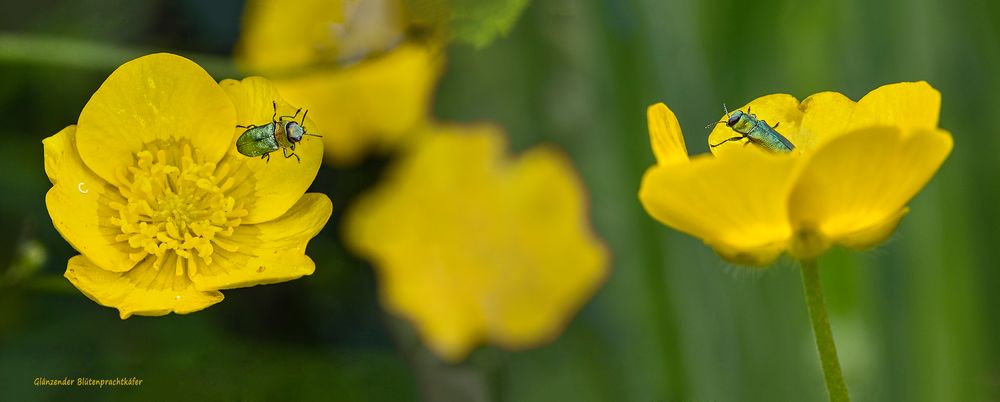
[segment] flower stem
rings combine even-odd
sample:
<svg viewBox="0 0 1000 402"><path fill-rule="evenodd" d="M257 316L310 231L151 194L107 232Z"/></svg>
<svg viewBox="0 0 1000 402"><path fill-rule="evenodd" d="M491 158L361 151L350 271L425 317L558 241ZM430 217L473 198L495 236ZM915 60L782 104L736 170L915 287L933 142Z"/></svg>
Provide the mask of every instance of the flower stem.
<svg viewBox="0 0 1000 402"><path fill-rule="evenodd" d="M59 66L85 70L108 72L129 60L158 51L151 48L133 47L76 39L22 34L0 33L0 62ZM195 61L217 78L224 77L237 78L243 76L227 58L217 56L184 52L183 55Z"/></svg>
<svg viewBox="0 0 1000 402"><path fill-rule="evenodd" d="M840 365L828 317L818 269L818 265L815 259L802 261L802 279L811 322L821 362L830 402L846 402L850 400Z"/></svg>

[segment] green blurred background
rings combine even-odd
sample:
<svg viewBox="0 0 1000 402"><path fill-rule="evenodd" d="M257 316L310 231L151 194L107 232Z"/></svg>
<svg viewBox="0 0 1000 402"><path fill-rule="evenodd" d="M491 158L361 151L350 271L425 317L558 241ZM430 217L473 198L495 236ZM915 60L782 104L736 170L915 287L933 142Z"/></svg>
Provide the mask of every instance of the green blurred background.
<svg viewBox="0 0 1000 402"><path fill-rule="evenodd" d="M515 152L546 141L568 150L590 191L592 222L614 253L611 278L554 343L521 353L481 347L462 365L437 362L414 338L412 327L385 314L378 304L372 270L341 247L340 216L360 191L376 182L388 159L372 157L353 169L322 168L313 190L328 193L335 203L334 218L308 250L318 265L314 276L282 284L227 291L225 301L197 314L120 320L115 310L92 303L60 276L75 253L53 228L42 200L50 185L43 171L41 139L76 121L80 109L117 64L146 52L169 51L195 58L220 80L233 74L227 60L239 32L240 1L5 1L0 16L0 187L0 400L132 400L557 401L820 401L826 398L796 267L787 261L763 272L725 265L701 242L654 222L635 198L642 173L653 162L646 131L645 108L663 100L677 113L691 153L707 152L705 124L719 117L722 103L741 105L760 95L783 92L802 98L820 91L835 90L855 99L885 83L926 79L943 94L941 126L953 132L956 148L937 176L912 203L912 210L889 243L866 253L836 251L821 259L821 269L844 372L855 401L1000 401L1000 261L1000 137L993 116L1000 105L1000 3L987 0L796 1L535 0L508 35L481 49L458 43L448 46L446 71L435 97L434 115L448 121L495 121L507 129ZM142 377L140 388L33 387L34 377L63 378ZM61 39L41 47L17 47L38 36Z"/></svg>

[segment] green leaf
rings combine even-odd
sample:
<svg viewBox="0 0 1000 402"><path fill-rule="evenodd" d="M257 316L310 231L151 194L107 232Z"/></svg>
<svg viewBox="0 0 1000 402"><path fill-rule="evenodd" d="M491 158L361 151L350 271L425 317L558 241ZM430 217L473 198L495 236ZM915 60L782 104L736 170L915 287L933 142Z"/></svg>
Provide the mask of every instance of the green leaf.
<svg viewBox="0 0 1000 402"><path fill-rule="evenodd" d="M470 44L478 48L484 47L492 43L497 37L507 34L514 25L530 0L408 0L407 4L414 20L438 27L444 27L450 31L451 39Z"/></svg>

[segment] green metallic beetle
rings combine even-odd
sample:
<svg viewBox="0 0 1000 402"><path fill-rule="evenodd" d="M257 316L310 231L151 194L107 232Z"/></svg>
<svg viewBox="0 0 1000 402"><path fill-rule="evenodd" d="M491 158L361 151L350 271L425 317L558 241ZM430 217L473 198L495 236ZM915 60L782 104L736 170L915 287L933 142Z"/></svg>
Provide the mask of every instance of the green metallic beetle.
<svg viewBox="0 0 1000 402"><path fill-rule="evenodd" d="M281 149L285 158L295 156L300 163L300 157L294 153L297 143L301 141L303 136L323 137L319 135L307 133L304 123L308 110L303 114L301 123L294 120L303 109L298 109L294 115L277 116L277 110L276 102L272 101L274 112L271 123L259 126L252 124L248 126L237 125L236 127L246 129L237 140L236 146L239 153L250 157L259 156L269 162L271 152ZM293 153L288 153L289 148Z"/></svg>
<svg viewBox="0 0 1000 402"><path fill-rule="evenodd" d="M773 127L768 125L766 121L757 118L755 114L750 114L750 109L745 113L739 110L734 111L731 115L726 109L724 104L724 109L727 115L727 120L718 122L708 127L724 123L735 131L741 135L724 140L716 144L709 144L713 148L730 141L738 141L746 138L747 142L743 145L753 143L771 152L778 153L788 153L795 149L794 145L786 138L775 130L780 123L776 123Z"/></svg>

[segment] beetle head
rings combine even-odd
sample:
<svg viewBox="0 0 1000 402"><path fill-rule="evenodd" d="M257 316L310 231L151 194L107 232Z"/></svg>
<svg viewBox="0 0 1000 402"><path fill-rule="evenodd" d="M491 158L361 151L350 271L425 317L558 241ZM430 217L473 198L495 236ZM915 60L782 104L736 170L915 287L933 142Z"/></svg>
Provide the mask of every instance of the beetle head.
<svg viewBox="0 0 1000 402"><path fill-rule="evenodd" d="M740 120L743 116L744 114L741 110L736 110L730 114L726 123L727 127L732 127L736 125Z"/></svg>
<svg viewBox="0 0 1000 402"><path fill-rule="evenodd" d="M301 141L302 137L305 133L305 128L295 121L292 121L285 124L285 131L288 141L295 143Z"/></svg>

